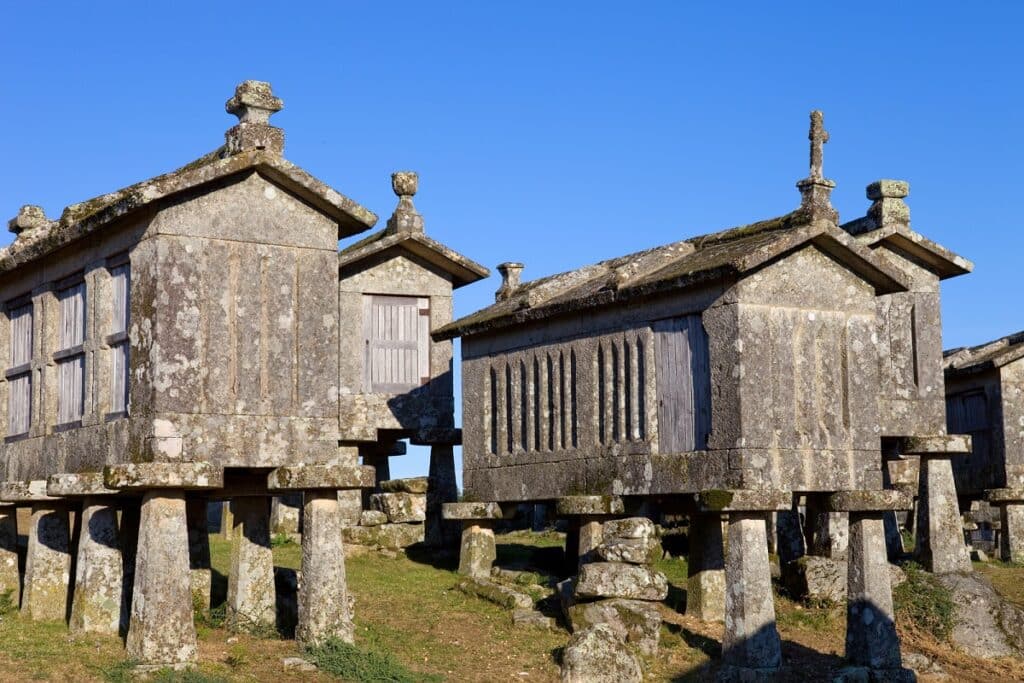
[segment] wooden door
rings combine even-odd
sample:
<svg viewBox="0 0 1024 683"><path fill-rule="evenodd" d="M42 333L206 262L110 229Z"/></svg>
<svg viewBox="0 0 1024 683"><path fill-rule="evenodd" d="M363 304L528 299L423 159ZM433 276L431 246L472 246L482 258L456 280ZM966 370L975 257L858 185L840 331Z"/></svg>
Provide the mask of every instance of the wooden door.
<svg viewBox="0 0 1024 683"><path fill-rule="evenodd" d="M685 452L705 449L710 426L710 379L707 336L703 328L700 315L690 315L656 321L652 326L655 338L659 449L661 453Z"/></svg>

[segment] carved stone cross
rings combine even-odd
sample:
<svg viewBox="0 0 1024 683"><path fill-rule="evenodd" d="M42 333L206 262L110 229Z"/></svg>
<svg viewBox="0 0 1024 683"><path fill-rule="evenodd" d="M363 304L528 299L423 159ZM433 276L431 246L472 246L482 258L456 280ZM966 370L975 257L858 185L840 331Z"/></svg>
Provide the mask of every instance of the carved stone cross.
<svg viewBox="0 0 1024 683"><path fill-rule="evenodd" d="M811 125L809 134L810 146L810 179L823 179L823 173L822 168L823 160L823 144L829 141L829 136L828 132L824 130L823 121L823 113L819 110L815 110L810 113Z"/></svg>

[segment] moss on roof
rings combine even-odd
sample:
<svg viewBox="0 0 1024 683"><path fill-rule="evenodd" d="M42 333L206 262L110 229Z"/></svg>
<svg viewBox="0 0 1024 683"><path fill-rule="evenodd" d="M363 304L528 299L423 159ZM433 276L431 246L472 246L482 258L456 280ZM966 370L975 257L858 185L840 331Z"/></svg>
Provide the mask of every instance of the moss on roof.
<svg viewBox="0 0 1024 683"><path fill-rule="evenodd" d="M962 347L948 350L944 352L944 365L948 375L967 374L991 368L996 368L1024 357L1024 331L1020 331L1001 338L972 347Z"/></svg>

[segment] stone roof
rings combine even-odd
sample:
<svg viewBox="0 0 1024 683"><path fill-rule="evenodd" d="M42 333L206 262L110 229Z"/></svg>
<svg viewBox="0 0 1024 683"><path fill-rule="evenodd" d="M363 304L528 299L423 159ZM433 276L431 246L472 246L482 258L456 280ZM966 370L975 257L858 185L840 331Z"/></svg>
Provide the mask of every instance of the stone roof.
<svg viewBox="0 0 1024 683"><path fill-rule="evenodd" d="M944 352L944 367L947 375L957 375L983 371L987 369L998 368L1024 357L1024 330L1006 336L996 340L972 347L962 347L948 350Z"/></svg>
<svg viewBox="0 0 1024 683"><path fill-rule="evenodd" d="M427 236L424 232L424 221L411 200L418 190L418 175L410 171L402 171L392 174L392 185L399 202L385 229L372 234L357 242L342 249L339 255L339 267L341 274L358 269L358 265L371 257L392 250L404 250L425 260L451 276L454 289L488 277L488 269Z"/></svg>
<svg viewBox="0 0 1024 683"><path fill-rule="evenodd" d="M433 336L438 340L490 331L525 322L539 320L575 311L611 305L662 292L680 289L708 282L738 278L793 250L812 243L863 277L881 293L905 291L904 277L894 268L880 262L871 252L830 220L821 218L805 205L798 210L780 217L720 232L700 236L601 262L575 270L523 283L494 304L440 328Z"/></svg>
<svg viewBox="0 0 1024 683"><path fill-rule="evenodd" d="M0 273L8 272L104 228L116 220L174 196L226 178L255 172L296 195L339 223L339 238L354 235L371 228L377 221L376 215L282 157L283 132L265 123L270 114L280 108L280 101L272 97L268 84L247 80L236 89L235 97L228 101L227 110L239 117L241 122L225 134L227 144L173 171L67 207L57 221L46 220L37 207L25 206L10 223L10 229L18 235L15 242L0 250Z"/></svg>

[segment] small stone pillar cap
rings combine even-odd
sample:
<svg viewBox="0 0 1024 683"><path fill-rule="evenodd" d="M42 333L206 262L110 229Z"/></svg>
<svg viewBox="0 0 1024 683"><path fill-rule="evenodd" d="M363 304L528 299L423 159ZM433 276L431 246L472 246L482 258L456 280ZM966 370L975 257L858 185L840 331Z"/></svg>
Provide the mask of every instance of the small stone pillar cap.
<svg viewBox="0 0 1024 683"><path fill-rule="evenodd" d="M912 497L907 491L894 489L878 490L841 491L833 494L828 498L828 507L831 512L876 512L908 510L912 509Z"/></svg>
<svg viewBox="0 0 1024 683"><path fill-rule="evenodd" d="M19 235L23 232L43 228L49 227L53 222L46 216L43 208L37 205L24 205L20 209L17 215L8 222L9 232Z"/></svg>
<svg viewBox="0 0 1024 683"><path fill-rule="evenodd" d="M520 277L524 267L524 263L514 262L505 262L498 265L497 268L502 277L502 283L495 295L496 301L502 301L511 297L520 286Z"/></svg>
<svg viewBox="0 0 1024 683"><path fill-rule="evenodd" d="M791 491L772 490L734 489L736 490L711 490L703 491L696 495L699 508L701 512L758 512L785 511L793 508L793 495Z"/></svg>
<svg viewBox="0 0 1024 683"><path fill-rule="evenodd" d="M556 503L556 515L561 516L586 516L619 515L624 514L624 505L621 497L612 495L578 495L559 498Z"/></svg>
<svg viewBox="0 0 1024 683"><path fill-rule="evenodd" d="M909 182L900 180L883 180L874 181L866 187L866 194L868 199L875 201L885 198L901 199L909 196Z"/></svg>
<svg viewBox="0 0 1024 683"><path fill-rule="evenodd" d="M273 491L302 490L338 490L371 488L375 487L375 468L371 466L351 465L312 464L279 467L271 471L267 480L267 489Z"/></svg>
<svg viewBox="0 0 1024 683"><path fill-rule="evenodd" d="M418 174L413 171L397 171L391 174L392 190L399 197L399 201L392 215L387 222L387 231L392 234L397 233L424 233L424 219L418 212L412 200L418 190Z"/></svg>
<svg viewBox="0 0 1024 683"><path fill-rule="evenodd" d="M255 80L247 80L237 86L233 97L228 100L225 105L227 112L237 116L240 122L268 123L270 116L283 108L283 101L272 94L271 83Z"/></svg>
<svg viewBox="0 0 1024 683"><path fill-rule="evenodd" d="M105 467L103 473L105 486L113 489L130 490L175 489L215 489L223 487L224 469L205 462L146 462L144 463L124 463Z"/></svg>
<svg viewBox="0 0 1024 683"><path fill-rule="evenodd" d="M442 508L442 517L446 520L500 520L504 517L501 505L495 502L456 502L454 503L443 503Z"/></svg>
<svg viewBox="0 0 1024 683"><path fill-rule="evenodd" d="M397 171L391 174L392 183L392 187L395 194L401 198L415 196L418 190L418 174L413 171Z"/></svg>
<svg viewBox="0 0 1024 683"><path fill-rule="evenodd" d="M972 453L972 437L968 435L943 435L912 437L904 437L899 442L898 449L903 454L916 455L928 457L951 457Z"/></svg>

